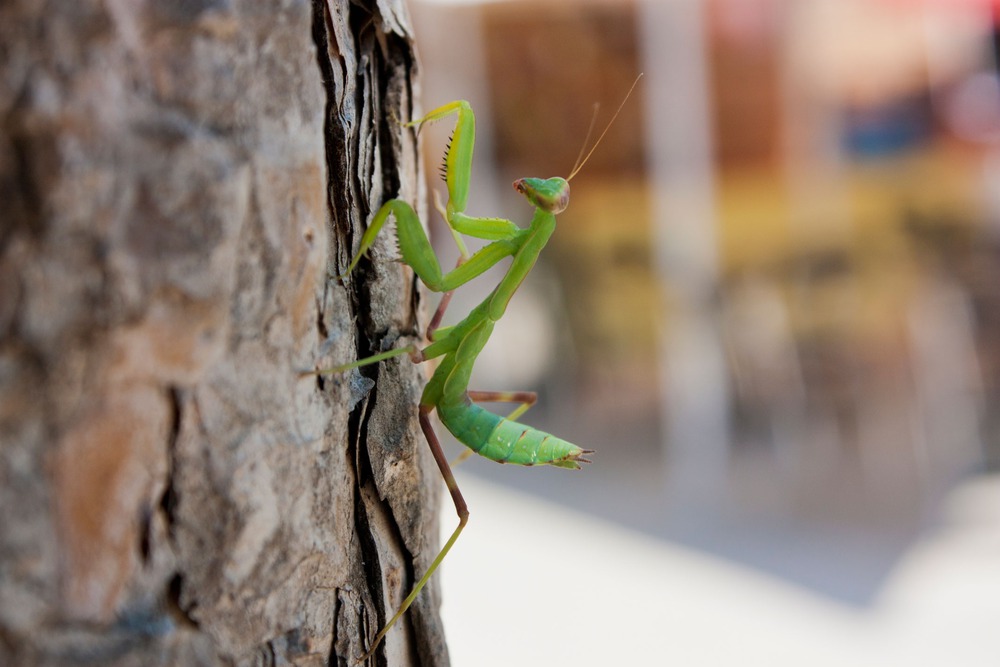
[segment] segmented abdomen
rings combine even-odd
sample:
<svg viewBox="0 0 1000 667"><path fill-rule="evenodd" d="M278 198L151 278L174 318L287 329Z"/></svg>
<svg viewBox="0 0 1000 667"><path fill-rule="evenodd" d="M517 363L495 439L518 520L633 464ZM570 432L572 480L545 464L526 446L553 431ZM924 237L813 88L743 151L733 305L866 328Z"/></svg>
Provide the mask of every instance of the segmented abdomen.
<svg viewBox="0 0 1000 667"><path fill-rule="evenodd" d="M544 464L576 469L580 468L579 462L588 462L580 458L586 451L575 445L552 435L501 417L471 402L450 406L439 406L437 410L442 422L456 438L482 456L498 462L529 466Z"/></svg>

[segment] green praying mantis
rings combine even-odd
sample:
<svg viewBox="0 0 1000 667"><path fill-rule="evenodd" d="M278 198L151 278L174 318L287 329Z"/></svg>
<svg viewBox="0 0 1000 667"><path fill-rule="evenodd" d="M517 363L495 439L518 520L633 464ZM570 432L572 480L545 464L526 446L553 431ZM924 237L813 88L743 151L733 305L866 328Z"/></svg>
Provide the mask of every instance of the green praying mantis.
<svg viewBox="0 0 1000 667"><path fill-rule="evenodd" d="M638 77L606 127L585 156L586 139L571 173L565 178L519 178L512 185L536 210L528 228L521 228L508 219L467 216L465 211L470 191L471 169L475 137L475 117L468 101L456 101L443 105L419 119L403 124L410 127L456 115L456 124L444 158L443 174L449 198L446 207L440 210L462 254L457 267L444 274L415 211L407 202L397 199L388 200L373 217L343 278L349 275L374 242L390 215L396 219L397 237L402 258L430 290L444 294L425 334L430 344L420 350L416 345L405 346L337 367L313 371L317 374L338 373L408 353L413 363L441 359L422 393L418 408L419 423L455 505L460 523L388 623L378 632L360 662L372 655L394 623L406 612L451 549L468 522L469 510L429 418L433 410L447 429L473 452L497 462L528 466L547 465L578 470L592 451L514 421L536 402L537 394L527 391L473 391L468 388L473 366L517 289L529 273L556 227L556 216L569 205L569 182L582 168L606 134L638 82ZM456 325L439 326L454 290L480 275L507 257L513 258L508 270L489 296ZM519 406L506 417L496 415L477 404L486 402L514 403ZM461 238L461 234L491 242L470 256Z"/></svg>

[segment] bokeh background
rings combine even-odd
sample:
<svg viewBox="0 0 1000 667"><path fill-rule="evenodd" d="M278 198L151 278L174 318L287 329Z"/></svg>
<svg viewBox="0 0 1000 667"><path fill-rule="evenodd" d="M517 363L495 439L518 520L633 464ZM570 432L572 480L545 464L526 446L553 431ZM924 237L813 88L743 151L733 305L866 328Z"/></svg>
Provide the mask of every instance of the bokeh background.
<svg viewBox="0 0 1000 667"><path fill-rule="evenodd" d="M522 420L598 452L585 472L512 468L472 459L458 471L473 513L470 528L446 563L446 616L456 664L1000 664L1000 78L1000 5L987 0L517 0L468 4L412 0L425 111L459 97L471 101L479 124L469 214L508 217L525 226L532 210L509 186L514 177L568 175L598 104L597 129L603 128L639 73L644 74L602 144L572 184L572 200L538 266L515 298L478 367L473 388L535 390L541 398ZM441 122L422 130L428 174L435 174L451 125ZM489 274L455 295L453 320L482 298L498 278ZM446 264L457 254L439 218L429 226Z"/></svg>

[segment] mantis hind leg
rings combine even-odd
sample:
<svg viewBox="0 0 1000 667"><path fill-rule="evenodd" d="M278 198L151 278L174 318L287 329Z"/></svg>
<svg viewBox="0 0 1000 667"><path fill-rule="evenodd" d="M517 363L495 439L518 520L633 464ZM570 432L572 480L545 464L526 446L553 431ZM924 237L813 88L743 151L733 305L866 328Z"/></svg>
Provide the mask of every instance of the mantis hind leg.
<svg viewBox="0 0 1000 667"><path fill-rule="evenodd" d="M537 402L537 393L532 391L475 391L471 390L467 392L471 400L478 403L488 402L503 403L516 403L521 404L507 416L507 419L514 420L524 413Z"/></svg>
<svg viewBox="0 0 1000 667"><path fill-rule="evenodd" d="M471 400L477 403L489 402L502 403L519 403L520 405L507 415L505 419L515 420L533 406L537 401L537 393L532 391L471 391L467 392ZM457 466L476 453L470 449L466 449L450 463L452 467Z"/></svg>
<svg viewBox="0 0 1000 667"><path fill-rule="evenodd" d="M429 415L434 406L421 405L419 411L419 421L425 437L453 500L459 519L458 525L434 560L392 617L376 636L367 652L360 658L359 662L370 657L390 629L409 608L449 552L467 523L469 516L468 507L446 458L443 450L430 422Z"/></svg>

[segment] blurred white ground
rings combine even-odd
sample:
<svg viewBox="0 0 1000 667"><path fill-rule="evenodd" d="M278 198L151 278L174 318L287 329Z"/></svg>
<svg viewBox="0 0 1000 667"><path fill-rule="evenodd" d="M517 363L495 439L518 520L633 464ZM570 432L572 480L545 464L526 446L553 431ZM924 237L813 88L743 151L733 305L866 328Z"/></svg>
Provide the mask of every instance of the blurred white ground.
<svg viewBox="0 0 1000 667"><path fill-rule="evenodd" d="M870 607L851 607L742 566L649 537L459 472L459 482L472 512L469 525L442 566L443 615L454 667L595 665L748 666L997 667L1000 663L1000 477L980 478L964 484L949 497L942 521L904 554ZM447 535L457 523L453 509L446 499L441 530Z"/></svg>

